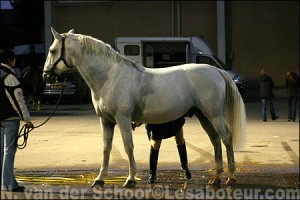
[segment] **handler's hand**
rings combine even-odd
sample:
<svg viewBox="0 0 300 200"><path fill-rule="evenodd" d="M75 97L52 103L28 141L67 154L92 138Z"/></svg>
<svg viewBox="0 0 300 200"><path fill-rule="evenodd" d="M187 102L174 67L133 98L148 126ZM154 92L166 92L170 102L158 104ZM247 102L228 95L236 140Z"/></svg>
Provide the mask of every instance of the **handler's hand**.
<svg viewBox="0 0 300 200"><path fill-rule="evenodd" d="M27 122L26 125L27 128L34 129L34 126L32 122Z"/></svg>
<svg viewBox="0 0 300 200"><path fill-rule="evenodd" d="M136 127L138 127L142 125L142 123L135 122L131 123L132 125L132 130L134 131Z"/></svg>

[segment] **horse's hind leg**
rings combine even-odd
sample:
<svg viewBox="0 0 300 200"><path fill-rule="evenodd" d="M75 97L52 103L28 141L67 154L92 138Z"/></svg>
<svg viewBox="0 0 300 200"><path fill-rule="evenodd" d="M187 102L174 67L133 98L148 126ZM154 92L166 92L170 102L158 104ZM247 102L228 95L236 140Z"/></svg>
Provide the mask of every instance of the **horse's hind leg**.
<svg viewBox="0 0 300 200"><path fill-rule="evenodd" d="M39 99L37 102L37 111L41 111L41 101Z"/></svg>
<svg viewBox="0 0 300 200"><path fill-rule="evenodd" d="M35 108L36 106L37 111L40 111L41 110L39 98L35 96L31 97L33 98L33 107Z"/></svg>
<svg viewBox="0 0 300 200"><path fill-rule="evenodd" d="M225 144L227 154L228 166L228 171L229 171L227 179L225 183L225 185L232 185L236 183L236 180L234 176L235 168L235 161L233 148L232 139L232 132L226 127L227 131L225 132L229 134L223 135L222 139L224 146Z"/></svg>
<svg viewBox="0 0 300 200"><path fill-rule="evenodd" d="M37 104L37 111L41 111L41 96L37 96L36 100Z"/></svg>
<svg viewBox="0 0 300 200"><path fill-rule="evenodd" d="M207 133L212 143L214 148L215 158L215 168L214 173L211 177L208 183L210 185L219 185L221 181L220 180L219 175L223 172L223 168L222 151L221 140L219 136L215 130L211 122L200 112L200 111L196 113L196 115L199 120L200 121L203 128Z"/></svg>
<svg viewBox="0 0 300 200"><path fill-rule="evenodd" d="M101 168L99 174L94 181L92 185L92 187L99 185L99 186L103 187L104 185L104 176L107 175L108 168L109 162L110 153L112 148L112 144L114 132L114 128L115 124L112 123L104 120L101 118L100 117L101 126L102 124L103 140L103 158Z"/></svg>
<svg viewBox="0 0 300 200"><path fill-rule="evenodd" d="M212 119L212 124L213 124L215 129L219 136L220 138L221 136L222 141L226 148L227 157L228 165L228 170L229 172L228 177L225 183L227 185L232 185L236 183L236 180L234 176L235 168L235 162L233 149L232 138L232 133L225 122L225 119L221 116L220 116Z"/></svg>

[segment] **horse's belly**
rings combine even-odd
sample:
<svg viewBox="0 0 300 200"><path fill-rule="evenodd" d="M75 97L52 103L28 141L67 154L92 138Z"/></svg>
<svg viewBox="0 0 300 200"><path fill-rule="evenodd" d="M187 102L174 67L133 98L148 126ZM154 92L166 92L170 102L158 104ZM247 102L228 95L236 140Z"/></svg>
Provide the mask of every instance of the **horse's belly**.
<svg viewBox="0 0 300 200"><path fill-rule="evenodd" d="M146 123L162 123L174 120L184 115L194 106L194 100L188 92L183 90L177 91L174 89L164 93L156 93L156 95L146 97L140 102L138 107L140 109L138 113L141 116L138 116L141 122Z"/></svg>
<svg viewBox="0 0 300 200"><path fill-rule="evenodd" d="M158 108L147 109L143 111L141 116L137 120L140 122L147 123L158 124L167 122L172 121L186 114L190 108L190 105L189 107L181 106L183 107L171 108L164 108L156 107Z"/></svg>

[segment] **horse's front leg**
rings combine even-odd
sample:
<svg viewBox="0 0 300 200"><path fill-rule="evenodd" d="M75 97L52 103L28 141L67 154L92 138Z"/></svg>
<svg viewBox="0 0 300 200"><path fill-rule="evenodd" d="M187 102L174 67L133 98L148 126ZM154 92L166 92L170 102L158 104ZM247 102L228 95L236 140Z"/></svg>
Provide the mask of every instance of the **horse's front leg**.
<svg viewBox="0 0 300 200"><path fill-rule="evenodd" d="M42 101L38 100L37 105L37 111L41 111L41 102Z"/></svg>
<svg viewBox="0 0 300 200"><path fill-rule="evenodd" d="M134 147L133 143L132 132L131 127L132 129L131 123L131 119L130 117L120 116L122 117L117 117L116 119L119 126L123 141L125 151L128 157L129 161L129 175L124 184L123 187L130 188L132 188L136 186L136 182L135 178L136 172L136 165L134 156L133 151Z"/></svg>
<svg viewBox="0 0 300 200"><path fill-rule="evenodd" d="M92 187L93 187L97 185L103 187L104 185L104 176L107 175L108 168L109 162L110 153L112 148L112 144L114 132L114 128L115 124L109 121L100 118L100 123L102 127L103 137L103 155L101 168L99 174L94 181L93 185L92 183Z"/></svg>

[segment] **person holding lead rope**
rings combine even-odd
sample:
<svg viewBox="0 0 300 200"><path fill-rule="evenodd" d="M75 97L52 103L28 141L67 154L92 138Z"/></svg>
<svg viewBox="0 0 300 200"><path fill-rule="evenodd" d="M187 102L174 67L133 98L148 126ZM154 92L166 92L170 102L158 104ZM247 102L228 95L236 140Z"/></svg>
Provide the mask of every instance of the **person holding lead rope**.
<svg viewBox="0 0 300 200"><path fill-rule="evenodd" d="M15 54L12 50L8 49L2 49L1 52L1 107L1 190L5 191L18 192L23 192L25 189L25 187L19 185L15 178L14 171L14 163L17 146L18 135L20 124L20 119L26 123L26 128L31 129L35 128L31 121L30 115L26 106L21 85L13 69L15 66L16 61Z"/></svg>

